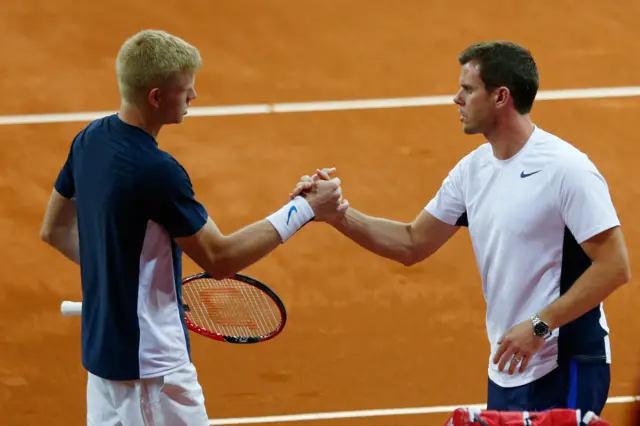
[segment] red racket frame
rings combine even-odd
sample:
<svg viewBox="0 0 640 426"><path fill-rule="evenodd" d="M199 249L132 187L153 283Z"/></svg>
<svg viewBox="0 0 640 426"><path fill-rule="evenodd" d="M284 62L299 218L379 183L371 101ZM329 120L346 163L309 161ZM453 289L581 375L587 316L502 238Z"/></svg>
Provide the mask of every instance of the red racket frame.
<svg viewBox="0 0 640 426"><path fill-rule="evenodd" d="M254 287L258 289L264 293L275 302L282 316L282 320L277 330L265 336L226 336L222 334L214 332L196 324L187 317L186 313L188 306L183 303L184 316L186 321L187 328L191 331L205 337L222 342L238 344L253 344L267 341L272 339L281 333L285 326L287 321L287 312L284 304L278 295L270 288L265 284L251 277L240 274L233 274L225 279L232 279ZM217 280L206 272L201 272L184 278L182 281L183 286L187 286L190 282L205 278Z"/></svg>

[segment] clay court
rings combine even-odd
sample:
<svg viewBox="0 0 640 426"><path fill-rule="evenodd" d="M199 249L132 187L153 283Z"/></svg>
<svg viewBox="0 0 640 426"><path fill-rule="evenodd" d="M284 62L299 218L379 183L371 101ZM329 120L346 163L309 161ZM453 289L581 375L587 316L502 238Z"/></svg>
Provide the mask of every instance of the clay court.
<svg viewBox="0 0 640 426"><path fill-rule="evenodd" d="M178 158L191 175L198 196L224 233L262 218L283 204L299 177L321 167L336 166L351 205L369 214L409 221L426 205L453 164L484 140L463 135L455 106L449 100L458 88L457 53L473 41L502 37L530 46L541 70L541 96L532 113L536 123L587 152L607 179L629 244L633 270L640 261L640 192L636 169L640 152L637 131L640 108L639 3L630 0L529 2L447 2L431 0L369 1L272 0L192 1L141 0L81 3L70 1L8 0L3 3L0 24L4 38L0 137L4 148L0 153L1 303L0 407L3 425L84 425L86 373L80 363L80 319L60 317L60 301L80 299L79 269L40 241L39 228L51 187L75 134L88 122L83 116L31 116L116 110L119 106L114 66L115 53L126 38L142 28L162 28L198 46L205 62L196 84L199 95L192 107L224 107L302 102L307 111L247 113L225 108L189 116L183 125L166 128L160 135L160 145ZM314 224L245 272L274 287L288 307L289 321L283 335L262 345L228 346L192 334L192 347L211 419L232 419L211 424L238 424L237 418L429 406L432 413L342 418L286 423L317 426L441 425L452 406L484 403L488 352L481 285L467 232L463 229L439 253L411 269L368 253L323 224ZM605 302L613 351L611 398L603 416L617 426L629 425L640 403L624 398L640 394L640 352L637 274L630 283ZM443 96L435 105L325 110L313 102ZM563 89L582 90L556 94L556 99L544 99L545 92ZM586 89L624 87L617 93L581 91ZM185 274L199 270L185 258Z"/></svg>

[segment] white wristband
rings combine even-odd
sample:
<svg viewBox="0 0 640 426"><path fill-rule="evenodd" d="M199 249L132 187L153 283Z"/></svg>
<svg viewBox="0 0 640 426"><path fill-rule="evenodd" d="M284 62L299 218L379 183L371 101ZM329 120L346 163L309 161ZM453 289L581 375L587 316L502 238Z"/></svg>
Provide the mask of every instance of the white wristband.
<svg viewBox="0 0 640 426"><path fill-rule="evenodd" d="M300 196L298 196L277 211L266 218L274 227L279 234L283 243L293 236L296 232L310 221L314 219L315 215L307 200Z"/></svg>

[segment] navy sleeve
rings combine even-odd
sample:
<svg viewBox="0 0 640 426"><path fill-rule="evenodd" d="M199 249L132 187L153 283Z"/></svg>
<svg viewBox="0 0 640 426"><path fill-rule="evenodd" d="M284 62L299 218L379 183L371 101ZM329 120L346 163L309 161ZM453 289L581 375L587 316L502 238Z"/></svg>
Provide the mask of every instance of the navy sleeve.
<svg viewBox="0 0 640 426"><path fill-rule="evenodd" d="M208 214L204 206L196 200L191 181L186 171L175 159L167 159L157 166L152 174L150 183L152 204L151 219L164 227L172 238L191 236L203 227L208 219Z"/></svg>
<svg viewBox="0 0 640 426"><path fill-rule="evenodd" d="M54 187L57 192L64 197L70 199L75 195L75 185L73 177L72 157L73 153L73 149L70 149L68 156L54 183Z"/></svg>

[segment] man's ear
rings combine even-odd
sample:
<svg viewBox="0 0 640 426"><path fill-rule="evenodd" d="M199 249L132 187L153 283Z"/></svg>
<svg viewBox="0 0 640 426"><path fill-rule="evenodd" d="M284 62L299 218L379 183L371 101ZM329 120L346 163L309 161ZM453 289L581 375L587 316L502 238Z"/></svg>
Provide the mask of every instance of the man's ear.
<svg viewBox="0 0 640 426"><path fill-rule="evenodd" d="M502 87L497 88L494 93L496 106L497 108L501 108L507 105L511 96L510 91L507 87L502 86Z"/></svg>
<svg viewBox="0 0 640 426"><path fill-rule="evenodd" d="M148 101L151 106L155 108L159 108L160 101L161 97L160 89L158 88L152 88L148 93Z"/></svg>

